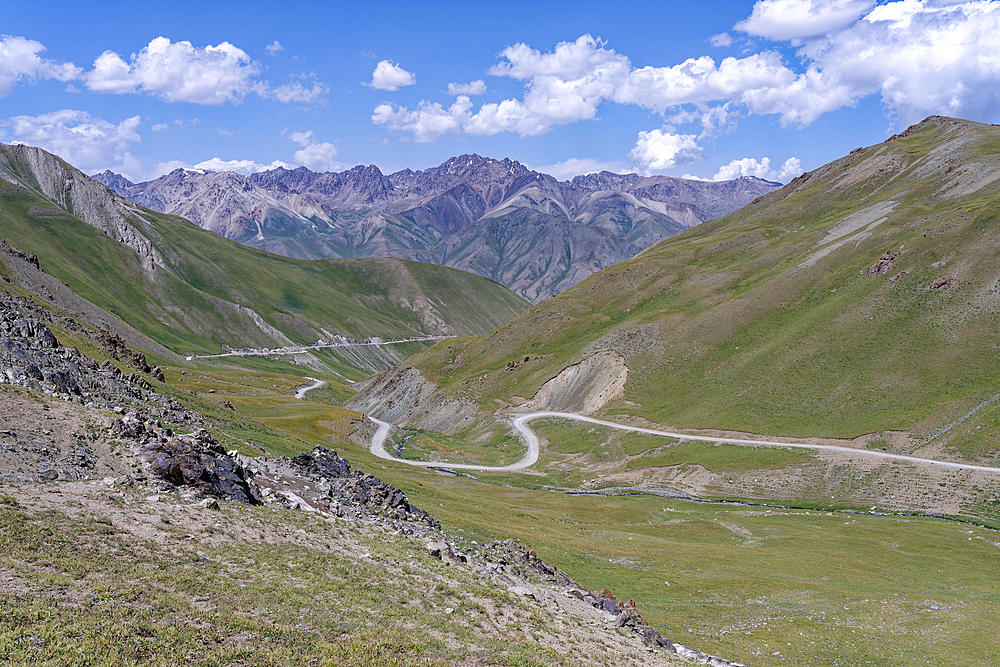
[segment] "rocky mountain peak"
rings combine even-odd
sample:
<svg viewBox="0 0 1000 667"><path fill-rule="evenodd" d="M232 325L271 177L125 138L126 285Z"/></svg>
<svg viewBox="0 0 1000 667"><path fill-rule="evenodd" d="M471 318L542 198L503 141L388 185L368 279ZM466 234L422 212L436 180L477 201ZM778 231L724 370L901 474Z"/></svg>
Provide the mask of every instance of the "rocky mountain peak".
<svg viewBox="0 0 1000 667"><path fill-rule="evenodd" d="M301 167L291 170L280 167L251 175L248 180L265 190L291 194L311 193L333 196L344 201L369 204L386 200L391 194L393 185L376 165L359 165L342 172L314 172L305 167Z"/></svg>
<svg viewBox="0 0 1000 667"><path fill-rule="evenodd" d="M465 154L449 159L437 168L440 172L469 179L497 181L520 177L530 171L521 164L508 158L497 160L480 156L476 154Z"/></svg>
<svg viewBox="0 0 1000 667"><path fill-rule="evenodd" d="M572 179L571 185L576 188L594 190L607 190L617 192L626 192L630 190L641 177L636 174L618 174L607 171L576 176Z"/></svg>
<svg viewBox="0 0 1000 667"><path fill-rule="evenodd" d="M104 184L117 194L121 196L126 196L127 190L135 185L133 182L121 175L115 173L110 170L106 170L92 176L93 179Z"/></svg>

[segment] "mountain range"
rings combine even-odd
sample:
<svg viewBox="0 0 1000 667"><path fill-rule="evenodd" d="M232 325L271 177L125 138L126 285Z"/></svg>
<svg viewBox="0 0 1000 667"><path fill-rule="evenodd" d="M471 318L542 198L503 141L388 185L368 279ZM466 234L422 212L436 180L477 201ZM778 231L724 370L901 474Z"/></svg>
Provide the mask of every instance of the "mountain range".
<svg viewBox="0 0 1000 667"><path fill-rule="evenodd" d="M717 182L602 172L561 182L510 159L496 160L473 154L452 158L439 166L421 171L403 170L385 176L376 166L358 166L340 173L278 168L246 176L238 173L178 169L152 181L136 184L108 170L94 177L118 194L151 210L181 216L202 227L249 246L296 258L397 257L463 269L497 281L534 302L541 301L677 232L733 211L781 185L753 177Z"/></svg>
<svg viewBox="0 0 1000 667"><path fill-rule="evenodd" d="M108 330L162 359L176 361L176 355L218 353L230 348L271 348L345 339L404 339L489 332L530 304L495 282L462 271L395 258L328 259L311 261L279 256L248 247L196 227L179 218L141 208L44 150L28 146L0 144L0 217L4 242L0 244L0 276L95 328ZM347 349L325 353L330 368L359 377L402 359L427 343L413 343L416 347Z"/></svg>

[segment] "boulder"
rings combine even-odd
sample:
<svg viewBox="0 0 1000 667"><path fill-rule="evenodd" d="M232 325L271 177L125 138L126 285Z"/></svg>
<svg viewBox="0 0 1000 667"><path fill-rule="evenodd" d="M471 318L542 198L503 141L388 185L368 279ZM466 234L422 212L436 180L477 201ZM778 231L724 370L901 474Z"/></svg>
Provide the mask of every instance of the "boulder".
<svg viewBox="0 0 1000 667"><path fill-rule="evenodd" d="M183 440L174 438L164 441L153 441L142 447L142 456L149 463L151 471L165 480L177 486L193 486L206 495L247 504L262 504L251 485L246 471L216 443L208 444L194 440Z"/></svg>

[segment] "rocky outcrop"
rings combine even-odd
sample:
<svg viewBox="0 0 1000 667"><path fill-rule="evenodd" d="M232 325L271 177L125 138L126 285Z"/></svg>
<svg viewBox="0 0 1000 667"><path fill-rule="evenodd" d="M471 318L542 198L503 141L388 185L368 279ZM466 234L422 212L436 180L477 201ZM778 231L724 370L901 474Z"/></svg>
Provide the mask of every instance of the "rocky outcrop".
<svg viewBox="0 0 1000 667"><path fill-rule="evenodd" d="M337 452L318 445L310 452L297 455L289 461L297 476L312 482L314 501L327 509L343 514L344 508L363 508L371 514L378 515L391 521L422 523L432 528L440 529L439 521L410 503L405 493L399 489L388 484L371 474L352 469L348 460L338 456Z"/></svg>
<svg viewBox="0 0 1000 667"><path fill-rule="evenodd" d="M557 409L561 411L590 414L601 408L611 399L622 394L627 379L628 369L622 356L615 351L604 351L590 355L580 362L566 367L558 374L543 384L530 401L514 408L518 411L530 412Z"/></svg>
<svg viewBox="0 0 1000 667"><path fill-rule="evenodd" d="M455 398L445 398L437 389L436 385L425 378L419 370L411 366L403 366L390 369L368 381L361 390L343 405L349 409L376 415L382 419L398 425L407 425L443 433L454 433L470 425L474 420L478 412L476 403Z"/></svg>
<svg viewBox="0 0 1000 667"><path fill-rule="evenodd" d="M161 382L165 381L163 371L158 366L148 364L145 353L132 350L121 337L106 330L101 330L98 334L98 338L104 351L112 358L116 360L125 360L131 362L132 366L143 373L151 375Z"/></svg>
<svg viewBox="0 0 1000 667"><path fill-rule="evenodd" d="M107 362L99 366L74 348L63 347L45 324L52 322L52 316L29 299L0 292L0 382L41 392L68 400L97 407L114 408L124 401L147 400L152 387L148 380L137 374L124 372L116 366ZM70 319L64 318L66 327L80 326Z"/></svg>
<svg viewBox="0 0 1000 667"><path fill-rule="evenodd" d="M878 261L869 268L869 273L872 275L881 275L887 273L893 268L895 260L899 257L900 253L887 250L879 259Z"/></svg>
<svg viewBox="0 0 1000 667"><path fill-rule="evenodd" d="M204 430L199 430L194 435L153 440L142 446L141 454L150 472L175 486L190 486L207 496L249 504L262 504L260 499L245 470L233 457ZM116 423L112 428L128 428Z"/></svg>
<svg viewBox="0 0 1000 667"><path fill-rule="evenodd" d="M0 383L38 392L47 397L87 407L103 409L119 415L113 418L100 417L107 431L104 436L94 432L67 440L64 433L52 437L64 441L60 447L42 444L26 436L6 438L0 445L0 459L19 462L11 474L0 477L22 481L88 479L100 472L94 443L104 437L139 448L150 443L165 443L174 435L164 422L191 426L205 422L203 416L185 409L175 398L161 395L154 390L151 366L149 379L139 374L125 371L108 361L98 364L74 348L61 345L49 327L54 323L52 315L29 299L0 292ZM73 330L83 337L92 336L94 344L98 345L99 334L86 331L80 324L68 317L55 318L60 327ZM144 364L144 355L137 355Z"/></svg>

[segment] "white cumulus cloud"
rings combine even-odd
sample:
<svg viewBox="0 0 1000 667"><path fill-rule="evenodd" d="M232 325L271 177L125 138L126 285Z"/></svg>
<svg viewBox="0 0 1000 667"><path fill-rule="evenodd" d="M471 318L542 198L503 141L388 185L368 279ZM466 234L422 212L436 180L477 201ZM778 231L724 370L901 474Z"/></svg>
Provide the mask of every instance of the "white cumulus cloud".
<svg viewBox="0 0 1000 667"><path fill-rule="evenodd" d="M876 4L874 0L759 0L755 3L750 17L736 24L735 28L746 33L778 41L790 41L819 36L838 31L851 25Z"/></svg>
<svg viewBox="0 0 1000 667"><path fill-rule="evenodd" d="M855 99L877 93L887 109L904 127L933 113L994 123L1000 112L1000 3L993 0L946 4L921 0L903 0L878 6L851 27L815 44L811 43L802 49L803 55L814 61L812 65L823 77L847 88Z"/></svg>
<svg viewBox="0 0 1000 667"><path fill-rule="evenodd" d="M305 85L298 81L294 81L275 88L268 88L266 85L262 86L258 92L263 97L275 99L283 103L298 102L300 103L311 104L317 101L323 93L328 91L327 87L319 82L312 82L311 86Z"/></svg>
<svg viewBox="0 0 1000 667"><path fill-rule="evenodd" d="M767 51L742 58L727 57L717 64L710 56L695 57L673 67L646 67L632 71L615 91L612 99L620 103L633 104L660 113L677 106L703 104L726 100L745 106L757 115L777 114L783 124L807 125L824 113L853 103L851 92L847 87L813 69L799 74L786 66L778 52Z"/></svg>
<svg viewBox="0 0 1000 667"><path fill-rule="evenodd" d="M334 144L326 142L317 142L308 145L299 150L294 153L294 158L297 163L301 164L314 171L320 172L329 171L336 171L342 169L344 165L336 160L338 153L338 149Z"/></svg>
<svg viewBox="0 0 1000 667"><path fill-rule="evenodd" d="M266 165L250 160L223 160L217 156L208 160L195 164L190 168L198 170L222 172L223 171L232 171L246 175L273 169L280 167L290 168L293 166L278 160Z"/></svg>
<svg viewBox="0 0 1000 667"><path fill-rule="evenodd" d="M132 54L127 62L118 52L106 51L95 59L92 69L82 76L91 91L118 94L146 93L168 102L186 102L205 105L219 105L227 102L238 103L251 93L284 103L296 102L310 104L316 102L327 89L322 83L311 79L312 75L298 75L289 83L273 88L266 82L257 80L260 68L245 51L227 42L214 46L197 47L186 41L173 42L166 37L158 37L137 53ZM272 54L283 49L277 41L265 48Z"/></svg>
<svg viewBox="0 0 1000 667"><path fill-rule="evenodd" d="M733 42L732 36L728 33L724 32L719 34L714 35L709 38L711 45L717 47L729 47Z"/></svg>
<svg viewBox="0 0 1000 667"><path fill-rule="evenodd" d="M617 173L625 173L624 165L614 162L603 162L588 158L571 158L551 165L532 167L533 170L550 175L560 180L569 180L576 176L606 171Z"/></svg>
<svg viewBox="0 0 1000 667"><path fill-rule="evenodd" d="M317 172L344 170L345 165L336 160L339 152L333 143L317 141L312 130L304 132L296 131L289 133L289 139L302 147L294 153L294 158L297 163Z"/></svg>
<svg viewBox="0 0 1000 667"><path fill-rule="evenodd" d="M265 49L269 55L275 55L280 52L284 51L284 47L280 43L280 42L276 40L271 44L266 46Z"/></svg>
<svg viewBox="0 0 1000 667"><path fill-rule="evenodd" d="M401 87L413 85L417 82L415 75L389 60L382 60L377 65L373 73L372 81L364 84L380 90L392 91L396 91Z"/></svg>
<svg viewBox="0 0 1000 667"><path fill-rule="evenodd" d="M392 131L412 133L417 142L425 143L434 141L442 135L448 133L460 133L471 121L470 110L473 106L467 96L459 96L452 106L446 110L440 103L423 102L415 111L389 104L382 104L375 108L372 117L373 124L384 126Z"/></svg>
<svg viewBox="0 0 1000 667"><path fill-rule="evenodd" d="M754 158L746 158L735 160L722 167L712 179L716 181L731 180L745 176L752 176L766 180L786 183L793 178L803 173L801 162L798 158L792 157L787 159L778 170L772 169L769 157L765 157L759 162Z"/></svg>
<svg viewBox="0 0 1000 667"><path fill-rule="evenodd" d="M703 154L701 147L697 144L697 137L693 135L677 134L673 133L670 128L647 131L640 131L636 145L629 154L629 158L636 169L643 174L649 175L656 172L669 170L681 165L689 163L701 158Z"/></svg>
<svg viewBox="0 0 1000 667"><path fill-rule="evenodd" d="M448 88L448 94L453 96L462 95L478 95L483 94L488 90L484 80L480 79L466 84L449 83Z"/></svg>
<svg viewBox="0 0 1000 667"><path fill-rule="evenodd" d="M552 52L544 53L523 43L507 47L499 55L507 62L501 62L490 69L489 73L496 76L504 76L519 80L532 80L538 77L552 77L559 80L570 81L594 78L612 78L628 72L630 63L627 57L605 47L605 42L586 33L573 42L560 42Z"/></svg>
<svg viewBox="0 0 1000 667"><path fill-rule="evenodd" d="M0 98L9 95L14 86L24 82L31 82L40 79L48 79L62 81L70 81L79 77L83 70L70 63L62 63L42 58L39 54L46 50L42 43L19 36L0 35Z"/></svg>
<svg viewBox="0 0 1000 667"><path fill-rule="evenodd" d="M11 142L40 147L62 158L75 167L89 173L109 169L130 176L135 174L140 165L139 160L129 152L131 145L142 140L137 131L141 123L139 115L127 118L116 124L93 116L84 111L66 109L36 116L21 115L12 117L0 123L6 134L12 138Z"/></svg>
<svg viewBox="0 0 1000 667"><path fill-rule="evenodd" d="M505 61L490 69L490 74L527 81L527 92L522 100L510 99L482 105L477 112L472 113L473 106L467 95L460 95L449 108L425 100L414 110L387 104L378 105L372 116L373 122L394 131L412 133L417 142L430 142L447 133L462 133L476 135L492 135L507 131L527 136L542 135L556 126L596 117L599 104L610 98L616 87L628 74L630 67L628 59L604 47L604 43L586 34L575 41L559 43L551 53L543 53L522 43L507 48L499 54Z"/></svg>
<svg viewBox="0 0 1000 667"><path fill-rule="evenodd" d="M584 35L573 42L560 42L552 52L544 53L525 44L512 45L500 53L502 61L489 70L491 75L508 77L526 82L524 98L485 103L476 111L467 96L460 95L450 107L424 100L414 109L387 104L379 105L371 116L374 123L400 133L411 133L417 142L430 142L447 133L483 135L511 132L526 136L540 135L560 125L597 118L599 107L606 102L634 105L662 114L687 105L703 110L705 137L729 130L730 104L745 106L755 114L778 114L783 124L808 124L825 112L853 102L849 91L812 71L797 73L786 65L778 53L769 51L740 58L727 58L718 63L708 55L687 60L675 66L634 68L628 58L590 35Z"/></svg>
<svg viewBox="0 0 1000 667"><path fill-rule="evenodd" d="M226 41L217 46L195 47L189 41L172 42L166 37L157 37L136 54L132 54L128 62L115 52L106 51L95 60L93 67L84 78L89 89L97 92L122 93L146 92L168 102L187 102L206 105L216 105L228 102L238 102L254 89L254 79L259 69L247 53Z"/></svg>
<svg viewBox="0 0 1000 667"><path fill-rule="evenodd" d="M310 130L305 132L298 131L294 131L289 134L289 139L299 145L305 147L314 141L314 132Z"/></svg>
<svg viewBox="0 0 1000 667"><path fill-rule="evenodd" d="M262 164L250 159L238 160L223 160L217 156L213 158L194 164L179 160L166 161L158 163L152 171L144 178L151 180L169 173L179 168L205 172L225 172L229 171L247 175L278 168L294 168L294 166L277 159L269 164Z"/></svg>
<svg viewBox="0 0 1000 667"><path fill-rule="evenodd" d="M877 95L892 126L905 126L935 113L985 122L997 122L1000 114L1000 0L815 0L758 0L749 16L735 28L751 35L790 43L798 49L788 52L771 49L718 60L703 54L669 66L634 66L628 57L589 34L545 52L522 43L505 48L488 74L524 82L523 95L475 106L457 85L449 90L458 97L449 105L425 99L414 106L378 105L372 115L372 122L420 142L431 142L446 134L487 135L508 132L531 137L562 125L599 118L601 106L611 103L636 106L658 114L672 127L701 123L700 140L728 133L743 115L774 116L782 126L808 126L828 112L857 105L861 100ZM656 130L645 134L632 152L633 160L645 168L677 162L671 151L676 147L685 159L697 153L692 146L678 146L676 137L693 135ZM717 45L731 44L731 37L718 35L709 40Z"/></svg>

